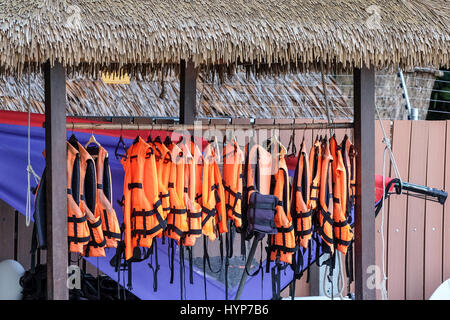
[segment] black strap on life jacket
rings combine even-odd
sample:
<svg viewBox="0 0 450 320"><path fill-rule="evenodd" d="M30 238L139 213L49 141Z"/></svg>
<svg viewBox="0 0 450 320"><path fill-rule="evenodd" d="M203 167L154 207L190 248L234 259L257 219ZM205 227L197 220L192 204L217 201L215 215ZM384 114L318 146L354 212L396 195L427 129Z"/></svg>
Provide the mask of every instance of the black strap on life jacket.
<svg viewBox="0 0 450 320"><path fill-rule="evenodd" d="M228 290L229 286L228 279L229 259L231 259L233 255L233 249L234 237L235 227L234 222L230 220L228 224L229 233L228 231L225 235L226 254L225 255L225 300L228 300Z"/></svg>
<svg viewBox="0 0 450 320"><path fill-rule="evenodd" d="M278 252L275 264L275 266L271 268L272 284L272 300L281 300L281 272L287 268L288 264L283 265L280 260L280 256Z"/></svg>
<svg viewBox="0 0 450 320"><path fill-rule="evenodd" d="M220 252L220 266L218 270L214 270L211 266L210 257L208 251L207 238L204 234L203 237L203 268L205 299L206 301L207 299L206 277L206 265L208 265L209 270L214 273L220 273L222 269L222 267L224 260L223 243L223 239L222 234L219 233L219 237L220 245L219 244Z"/></svg>
<svg viewBox="0 0 450 320"><path fill-rule="evenodd" d="M158 287L158 279L157 275L159 270L160 270L160 266L158 260L157 240L154 237L150 251L150 263L148 263L149 268L152 270L153 274L153 291L156 292ZM153 266L153 255L155 259L155 266Z"/></svg>
<svg viewBox="0 0 450 320"><path fill-rule="evenodd" d="M170 239L168 242L168 261L170 272L170 282L172 285L174 278L174 261L175 241L174 239Z"/></svg>
<svg viewBox="0 0 450 320"><path fill-rule="evenodd" d="M145 260L150 256L151 250L146 248L142 248L143 252L143 254L141 251L139 247L134 247L133 250L133 256L128 260L126 262L128 273L128 277L127 288L132 291L132 263L141 262Z"/></svg>
<svg viewBox="0 0 450 320"><path fill-rule="evenodd" d="M351 243L348 248L347 251L345 258L345 265L346 273L348 280L348 292L350 292L350 286L353 281L354 281L353 256L353 246L354 240L352 240Z"/></svg>
<svg viewBox="0 0 450 320"><path fill-rule="evenodd" d="M180 273L180 300L183 300L184 298L183 292L184 286L184 263L184 250L183 241L180 241L179 248L179 255Z"/></svg>
<svg viewBox="0 0 450 320"><path fill-rule="evenodd" d="M247 187L248 174L249 156L250 150L253 145L253 141L249 141L245 150L245 158L243 172L242 180L243 190L242 195L241 206L242 214L241 212L242 220L242 226L240 231L241 241L241 254L245 264L246 258L246 241L245 237L248 226L247 212L248 210L248 197L249 191Z"/></svg>
<svg viewBox="0 0 450 320"><path fill-rule="evenodd" d="M206 263L205 252L204 250L203 261L203 274L204 286L204 290L205 300L207 300L207 288L206 283L207 285L206 278ZM203 247L205 251L206 245L206 237L207 236L203 235Z"/></svg>
<svg viewBox="0 0 450 320"><path fill-rule="evenodd" d="M186 247L188 253L189 269L189 283L192 284L194 283L193 278L193 248L191 247Z"/></svg>
<svg viewBox="0 0 450 320"><path fill-rule="evenodd" d="M303 275L303 271L304 263L303 256L307 249L306 248L300 249L302 248L298 246L292 258L292 263L291 267L293 271L293 278L291 283L290 290L291 299L294 300L295 293L296 289L296 280L300 279Z"/></svg>
<svg viewBox="0 0 450 320"><path fill-rule="evenodd" d="M125 243L122 239L124 232L125 228L125 224L124 226L123 222L120 228L121 231L119 240L117 243L116 253L115 254L110 261L110 265L115 268L114 269L116 273L117 271L117 291L118 291L117 295L118 299L121 299L120 290L121 290L120 281L120 273L121 271L125 271L127 268L127 264L125 260ZM126 295L125 290L125 286L123 286L123 291L124 289L123 296L125 300Z"/></svg>

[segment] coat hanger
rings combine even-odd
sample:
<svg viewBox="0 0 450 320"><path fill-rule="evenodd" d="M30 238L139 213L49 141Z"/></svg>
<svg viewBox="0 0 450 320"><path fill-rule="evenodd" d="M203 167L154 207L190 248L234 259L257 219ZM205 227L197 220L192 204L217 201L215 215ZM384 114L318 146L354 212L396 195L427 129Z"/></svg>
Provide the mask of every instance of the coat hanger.
<svg viewBox="0 0 450 320"><path fill-rule="evenodd" d="M151 131L150 131L148 136L147 139L147 143L153 143L152 134L151 136Z"/></svg>
<svg viewBox="0 0 450 320"><path fill-rule="evenodd" d="M78 140L74 134L72 132L72 135L70 137L68 141L72 146L78 150L79 149L78 146Z"/></svg>
<svg viewBox="0 0 450 320"><path fill-rule="evenodd" d="M273 143L275 146L274 142L283 150L285 154L287 154L287 150L286 148L281 142L275 134L273 133L270 139L270 141L266 149L266 150L270 150L270 148L272 145ZM280 154L279 152L278 155ZM272 132L274 132L273 130Z"/></svg>
<svg viewBox="0 0 450 320"><path fill-rule="evenodd" d="M297 150L295 144L295 131L293 128L292 131L289 143L287 149L287 150L291 150L291 153L286 155L289 157L296 156L297 154Z"/></svg>
<svg viewBox="0 0 450 320"><path fill-rule="evenodd" d="M134 141L133 140L133 144L137 143L139 140L140 136L140 132L139 123L137 123L138 129L138 133Z"/></svg>
<svg viewBox="0 0 450 320"><path fill-rule="evenodd" d="M220 163L220 148L219 148L217 136L213 136L211 140L209 140L209 144L210 144L215 154L216 161L219 163Z"/></svg>
<svg viewBox="0 0 450 320"><path fill-rule="evenodd" d="M176 144L178 145L184 141L184 136L182 135L180 135L180 138Z"/></svg>
<svg viewBox="0 0 450 320"><path fill-rule="evenodd" d="M123 139L122 132L122 124L121 127L121 132L118 143L117 144L115 148L115 155L116 159L123 158L127 159L128 157L128 155L125 143ZM125 154L122 154L118 152L118 150L120 146L122 147L125 152Z"/></svg>
<svg viewBox="0 0 450 320"><path fill-rule="evenodd" d="M167 135L164 141L164 145L167 147L169 147L172 142L169 136L170 135Z"/></svg>
<svg viewBox="0 0 450 320"><path fill-rule="evenodd" d="M91 128L91 135L88 141L85 146L86 149L91 143L92 143L96 144L98 147L102 147L101 146L93 134L93 128Z"/></svg>

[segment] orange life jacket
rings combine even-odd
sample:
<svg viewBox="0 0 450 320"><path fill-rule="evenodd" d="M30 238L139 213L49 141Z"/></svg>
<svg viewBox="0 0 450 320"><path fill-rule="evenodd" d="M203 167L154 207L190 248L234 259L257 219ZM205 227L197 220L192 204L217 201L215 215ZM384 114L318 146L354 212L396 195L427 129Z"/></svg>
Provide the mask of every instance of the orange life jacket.
<svg viewBox="0 0 450 320"><path fill-rule="evenodd" d="M310 169L305 145L303 141L298 156L298 160L294 176L292 195L292 210L295 214L297 224L296 227L296 232L297 242L301 247L307 248L312 235L312 211L310 207L310 186L309 182L310 176Z"/></svg>
<svg viewBox="0 0 450 320"><path fill-rule="evenodd" d="M93 214L96 212L96 170L94 160L84 147L77 141L77 146L80 156L80 204L79 206L81 210L86 216L90 231L91 238L87 245L84 248L83 256L94 257L101 257L105 256L104 246L107 244L103 234L101 216Z"/></svg>
<svg viewBox="0 0 450 320"><path fill-rule="evenodd" d="M97 183L95 215L97 217L101 217L102 228L106 243L106 247L117 247L117 243L121 238L121 233L116 213L112 205L112 184L108 153L103 147L99 146L97 147L88 147L87 149L91 156L96 156L95 165L96 169Z"/></svg>
<svg viewBox="0 0 450 320"><path fill-rule="evenodd" d="M269 240L270 260L275 261L279 255L280 261L292 264L292 257L295 251L296 245L295 240L294 227L292 223L292 218L290 212L290 203L289 176L285 158L285 151L281 150L278 161L278 169L274 176L273 194L279 199L279 203L276 208L276 212L274 220L278 230L277 234L269 236Z"/></svg>
<svg viewBox="0 0 450 320"><path fill-rule="evenodd" d="M223 185L223 181L218 162L214 161L213 165L214 169L215 190L216 204L217 214L215 218L218 228L219 234L228 232L227 219L226 203L225 196L225 190ZM217 159L214 157L215 161Z"/></svg>
<svg viewBox="0 0 450 320"><path fill-rule="evenodd" d="M193 155L194 165L196 166L195 171L196 176L195 181L195 201L200 204L202 203L202 184L203 156L201 150L196 143L192 140L190 143L190 150L192 157Z"/></svg>
<svg viewBox="0 0 450 320"><path fill-rule="evenodd" d="M346 254L348 246L349 246L353 237L353 233L346 217L347 186L348 187L346 176L346 172L342 156L342 151L341 147L337 145L334 135L330 140L330 145L331 153L334 159L332 167L333 167L333 199L334 241L336 248L344 254Z"/></svg>
<svg viewBox="0 0 450 320"><path fill-rule="evenodd" d="M307 204L310 209L314 211L317 207L319 200L319 192L321 183L320 178L321 180L322 152L321 143L319 139L316 139L311 149L309 156L309 167L311 175L309 176L310 194L310 198L308 204Z"/></svg>
<svg viewBox="0 0 450 320"><path fill-rule="evenodd" d="M171 150L171 163L168 187L169 192L170 208L167 218L167 227L165 233L168 237L178 241L181 239L188 230L187 211L184 199L185 181L185 173L184 175L185 167L186 157L182 149L177 144L172 144L170 148Z"/></svg>
<svg viewBox="0 0 450 320"><path fill-rule="evenodd" d="M195 145L191 140L189 146L185 145L183 147L189 150L190 156L186 161L185 168L185 179L184 198L187 210L188 230L186 233L183 244L186 246L193 246L195 243L197 238L202 235L202 228L201 224L202 220L202 206L196 201L199 190L201 190L201 165L201 159L202 155L197 145Z"/></svg>
<svg viewBox="0 0 450 320"><path fill-rule="evenodd" d="M90 231L87 223L86 216L81 210L79 206L80 196L79 192L80 188L80 156L78 151L67 141L67 186L68 230L69 252L84 254L83 247L90 241Z"/></svg>
<svg viewBox="0 0 450 320"><path fill-rule="evenodd" d="M218 233L227 232L227 220L225 202L225 192L222 184L222 180L219 167L217 161L217 156L216 152L211 144L207 144L203 161L202 196L202 233L212 241L217 237Z"/></svg>
<svg viewBox="0 0 450 320"><path fill-rule="evenodd" d="M244 155L236 140L225 145L223 152L223 184L225 191L225 201L228 219L233 221L233 222L237 229L242 227L242 205L243 175L243 167Z"/></svg>
<svg viewBox="0 0 450 320"><path fill-rule="evenodd" d="M249 163L248 164L247 180L248 198L250 198L250 195L255 191L253 186L257 185L259 193L269 195L271 190L272 162L272 155L266 149L259 145L255 143L251 148L249 152L248 159ZM255 171L251 168L255 165L258 158L258 168L259 172L258 179L258 183L255 183Z"/></svg>
<svg viewBox="0 0 450 320"><path fill-rule="evenodd" d="M317 230L323 241L328 247L331 253L334 253L333 238L333 212L332 207L330 204L330 199L332 196L332 165L333 159L330 153L328 142L325 138L322 143L322 150L321 173L320 183L319 204L316 214Z"/></svg>
<svg viewBox="0 0 450 320"><path fill-rule="evenodd" d="M128 158L121 160L125 171L124 188L124 215L125 235L124 239L125 243L125 259L128 260L133 257L134 248L139 247L146 247L150 248L152 244L152 238L161 233L166 226L166 222L163 217L163 212L160 198L157 192L158 187L156 170L155 155L152 148L140 137L138 136L128 150Z"/></svg>
<svg viewBox="0 0 450 320"><path fill-rule="evenodd" d="M171 152L164 144L158 140L149 144L153 150L155 154L155 158L158 178L158 186L159 196L161 200L164 214L165 217L169 213L170 207L170 202L168 188L170 172L171 164Z"/></svg>

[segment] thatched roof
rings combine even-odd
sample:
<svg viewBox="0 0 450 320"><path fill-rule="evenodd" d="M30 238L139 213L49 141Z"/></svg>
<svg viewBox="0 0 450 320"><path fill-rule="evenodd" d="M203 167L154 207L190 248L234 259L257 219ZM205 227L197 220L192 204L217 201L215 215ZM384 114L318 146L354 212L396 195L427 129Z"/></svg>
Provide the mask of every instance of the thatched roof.
<svg viewBox="0 0 450 320"><path fill-rule="evenodd" d="M104 66L128 66L131 72L140 71L147 73L153 68L178 64L180 60L192 58L196 64L225 66L242 63L265 69L269 65L279 71L286 71L287 62L292 62L291 68L298 66L312 68L320 61L333 62L345 68L372 64L379 68L399 65L404 67L449 65L449 42L450 9L447 1L437 0L266 0L250 1L236 0L218 1L197 0L191 1L169 0L160 1L152 0L0 0L0 67L3 72L21 72L28 61L36 67L49 59L53 62L57 59L65 65L82 71L86 74L95 74Z"/></svg>
<svg viewBox="0 0 450 320"><path fill-rule="evenodd" d="M231 79L226 79L223 83L211 82L201 74L197 84L197 117L272 118L308 118L323 119L327 117L320 73L289 75L274 77L264 77L257 79L251 75L247 76L240 71ZM100 80L72 79L66 80L68 102L67 115L84 116L117 116L140 117L179 117L179 80L171 77L165 81L138 81L132 78L129 85L119 84L109 85ZM15 77L0 77L0 110L27 111L29 100L31 104L31 112L44 113L44 100L43 81L41 76L32 76L28 87L28 76L19 79ZM353 110L348 108L346 100L332 78L327 76L326 83L327 100L331 109L333 118L347 119L352 117Z"/></svg>

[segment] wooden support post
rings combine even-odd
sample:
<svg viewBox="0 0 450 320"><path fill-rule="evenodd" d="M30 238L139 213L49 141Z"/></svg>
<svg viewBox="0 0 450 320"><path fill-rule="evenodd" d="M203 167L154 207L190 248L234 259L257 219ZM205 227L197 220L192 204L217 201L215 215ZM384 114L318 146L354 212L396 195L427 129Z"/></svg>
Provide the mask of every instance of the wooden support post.
<svg viewBox="0 0 450 320"><path fill-rule="evenodd" d="M373 67L369 68L354 69L354 136L357 153L356 160L357 173L356 184L355 222L354 226L355 246L355 298L358 300L367 300L376 299L376 294L375 285L371 279L376 278L375 261L375 225L374 202L375 146L374 136L375 104L375 70Z"/></svg>
<svg viewBox="0 0 450 320"><path fill-rule="evenodd" d="M196 83L197 79L198 69L194 67L194 63L191 61L186 62L185 60L181 60L180 65L180 124L193 124L195 120L196 114Z"/></svg>
<svg viewBox="0 0 450 320"><path fill-rule="evenodd" d="M61 64L56 62L52 68L48 62L44 66L45 113L45 135L47 187L46 191L47 211L47 241L48 245L47 254L47 298L50 300L68 300L67 274L68 248L67 243L67 197L66 156L66 92L65 69Z"/></svg>

